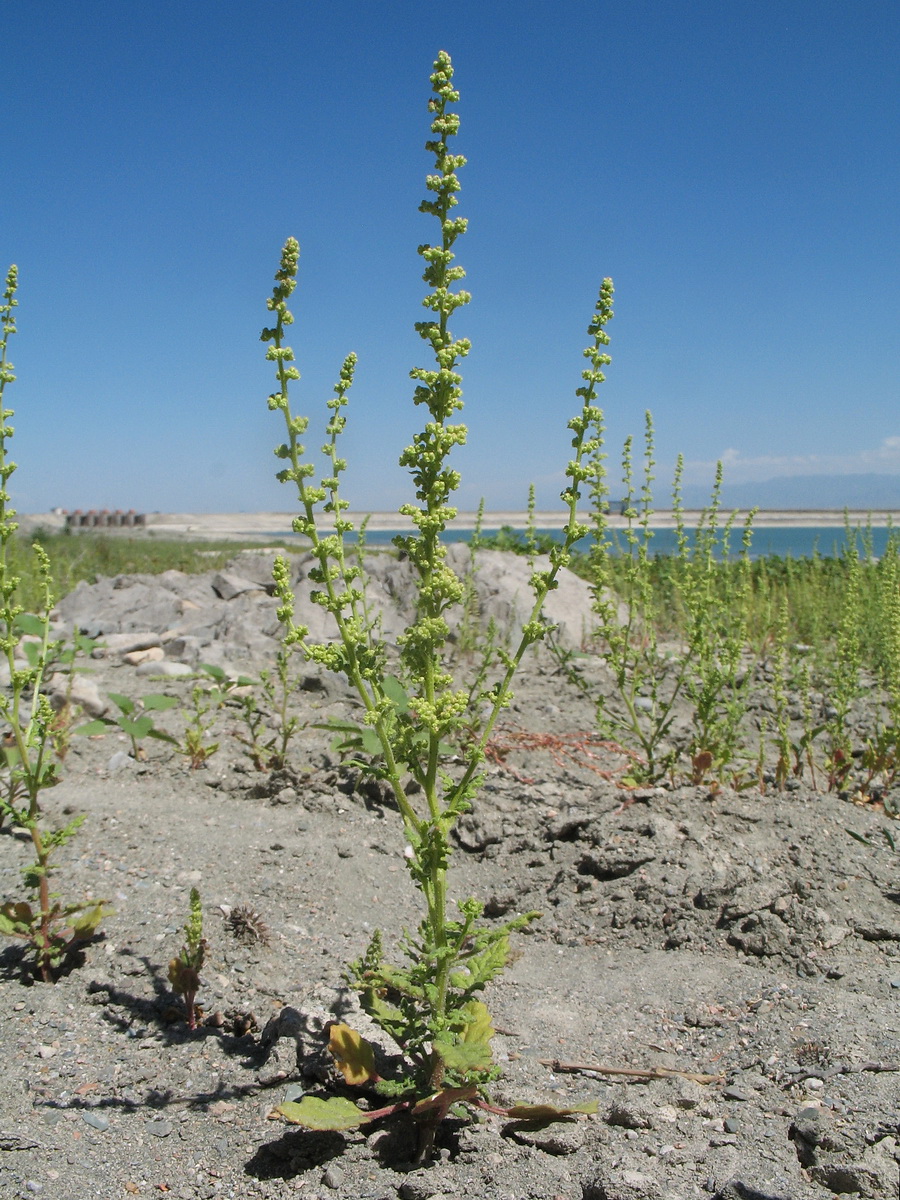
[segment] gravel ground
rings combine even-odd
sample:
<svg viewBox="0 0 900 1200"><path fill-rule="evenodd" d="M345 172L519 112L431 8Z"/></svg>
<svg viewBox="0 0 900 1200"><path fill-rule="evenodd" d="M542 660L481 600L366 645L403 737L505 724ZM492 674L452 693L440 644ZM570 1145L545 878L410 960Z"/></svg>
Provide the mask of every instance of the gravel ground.
<svg viewBox="0 0 900 1200"><path fill-rule="evenodd" d="M82 1198L172 1195L189 1200L223 1197L496 1198L500 1200L820 1200L835 1195L897 1197L900 1121L900 860L879 833L888 822L881 809L800 787L788 794L684 786L625 791L617 783L624 760L587 741L593 705L560 678L551 659L537 657L522 677L480 800L459 826L453 884L458 899L474 893L496 918L536 907L544 917L516 939L516 960L488 993L504 1075L493 1092L498 1103L597 1100L599 1113L537 1130L489 1116L479 1122L445 1121L433 1164L412 1167L410 1131L399 1121L342 1134L312 1134L270 1117L284 1097L323 1090L331 1080L322 1052L324 1024L338 1014L371 1034L341 974L379 926L387 944L417 920L416 896L405 872L400 821L379 790L339 764L314 721L353 710L340 684L303 669L295 709L308 726L297 736L286 773L259 773L241 751L237 707L225 708L218 727L219 751L194 772L163 743L150 742L147 761L135 762L119 734L73 739L60 785L46 795L51 817L85 812L86 824L61 855L57 884L66 898L105 897L116 910L80 964L52 986L28 981L15 944L0 954L3 1074L0 1083L0 1196ZM190 678L147 679L153 669L213 660L252 672L271 649L273 604L262 583L261 556L243 556L229 577L258 583L223 599L213 577L104 581L61 604L60 618L100 634L157 632L165 658L151 665L127 663L122 648L94 661L88 681L100 693L189 695ZM205 1023L191 1033L167 980L167 963L180 947L191 886L200 889L209 948L199 996ZM0 834L0 886L15 897L28 849L21 836ZM225 917L241 905L257 914L241 940ZM596 688L607 686L601 663L586 668ZM174 710L158 722L176 732L180 718Z"/></svg>

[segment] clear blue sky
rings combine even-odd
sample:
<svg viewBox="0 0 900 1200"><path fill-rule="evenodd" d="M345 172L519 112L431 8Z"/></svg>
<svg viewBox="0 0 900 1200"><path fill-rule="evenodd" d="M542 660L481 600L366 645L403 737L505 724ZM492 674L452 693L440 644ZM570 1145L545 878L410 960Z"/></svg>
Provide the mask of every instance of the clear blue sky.
<svg viewBox="0 0 900 1200"><path fill-rule="evenodd" d="M439 48L452 54L460 96L461 207L471 231L456 244L473 298L453 328L474 341L463 380L471 444L460 455L460 507L523 508L531 480L544 507L556 505L590 313L603 275L614 276L617 298L608 381L602 390L613 466L626 433L641 434L645 408L655 415L661 494L677 451L686 455L689 481L705 481L721 456L730 482L817 472L900 472L900 9L895 0L606 0L386 3L81 0L6 0L2 14L3 110L0 266L20 266L19 331L9 349L19 377L7 395L16 412L14 499L20 511L101 507L172 511L291 509L294 498L273 479L279 419L265 409L272 376L258 337L283 239L294 234L302 245L292 340L303 376L294 398L302 410L320 414L347 351L361 357L351 401L346 494L356 508L391 509L410 495L396 457L418 426L408 369L428 361L413 328L425 290L416 245L434 239L434 220L417 213L431 159L425 152L430 66Z"/></svg>

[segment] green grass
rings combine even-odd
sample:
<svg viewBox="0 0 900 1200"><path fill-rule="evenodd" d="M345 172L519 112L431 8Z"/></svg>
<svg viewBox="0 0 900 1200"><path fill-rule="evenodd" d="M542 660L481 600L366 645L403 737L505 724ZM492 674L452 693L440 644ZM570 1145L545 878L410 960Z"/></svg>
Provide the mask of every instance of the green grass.
<svg viewBox="0 0 900 1200"><path fill-rule="evenodd" d="M162 539L144 536L129 537L104 535L49 533L38 531L30 537L15 537L10 544L10 565L21 578L20 601L29 612L40 604L41 595L35 560L30 548L37 541L50 557L53 591L57 599L67 595L82 581L94 583L101 577L112 577L122 574L159 574L172 569L192 574L221 569L242 549L258 549L261 543L246 541L192 541L184 539ZM282 544L276 538L266 545Z"/></svg>

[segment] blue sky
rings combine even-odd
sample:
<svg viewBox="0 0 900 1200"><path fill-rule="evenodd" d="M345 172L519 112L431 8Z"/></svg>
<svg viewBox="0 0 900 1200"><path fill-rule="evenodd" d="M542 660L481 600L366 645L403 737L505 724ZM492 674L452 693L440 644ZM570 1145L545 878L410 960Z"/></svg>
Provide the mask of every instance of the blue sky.
<svg viewBox="0 0 900 1200"><path fill-rule="evenodd" d="M458 151L467 155L458 212L471 220L456 249L474 299L453 327L474 342L463 376L470 444L459 454L461 507L522 508L532 481L541 507L556 506L590 314L603 275L615 278L617 300L604 405L612 467L627 433L641 434L645 408L654 413L661 503L677 452L686 455L688 482L706 482L720 457L732 483L779 475L899 471L900 7L892 0L742 0L453 3L279 3L8 0L3 9L3 172L0 265L19 264L19 332L9 347L19 378L6 395L16 414L14 498L21 512L60 507L225 511L293 508L293 497L274 480L278 419L265 408L272 377L258 336L283 240L293 234L302 245L292 341L303 376L293 402L315 418L309 445L319 446L322 409L347 351L361 357L349 410L347 496L355 508L391 509L410 496L397 456L418 426L408 369L428 362L413 328L425 290L416 245L434 239L434 220L418 213L427 170L429 72L438 49L451 53L461 94Z"/></svg>

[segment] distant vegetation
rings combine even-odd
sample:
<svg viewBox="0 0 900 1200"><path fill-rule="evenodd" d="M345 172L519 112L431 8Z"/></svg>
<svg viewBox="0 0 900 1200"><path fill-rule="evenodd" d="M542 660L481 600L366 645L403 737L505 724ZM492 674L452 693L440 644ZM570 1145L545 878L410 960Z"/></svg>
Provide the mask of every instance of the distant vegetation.
<svg viewBox="0 0 900 1200"><path fill-rule="evenodd" d="M106 534L69 534L38 532L30 536L12 538L9 549L10 566L21 579L20 603L30 612L39 608L41 597L40 585L30 547L37 542L45 549L50 558L53 595L58 599L72 591L82 580L92 583L102 576L112 577L121 574L158 574L172 569L192 574L221 569L243 548L259 548L259 542L239 541L191 541L179 539L161 539L142 536L132 538ZM281 544L276 538L270 544Z"/></svg>

